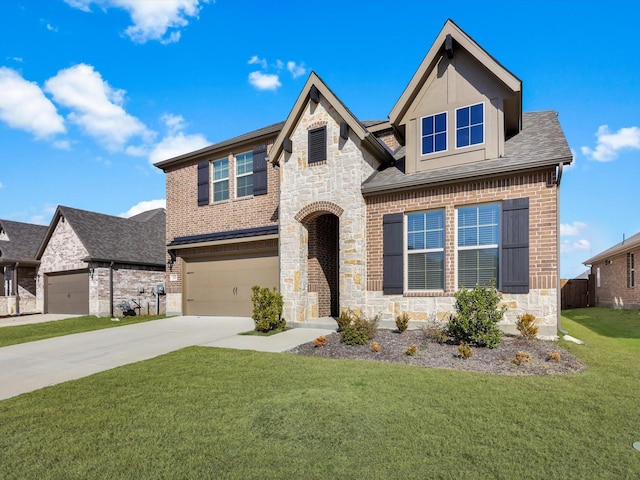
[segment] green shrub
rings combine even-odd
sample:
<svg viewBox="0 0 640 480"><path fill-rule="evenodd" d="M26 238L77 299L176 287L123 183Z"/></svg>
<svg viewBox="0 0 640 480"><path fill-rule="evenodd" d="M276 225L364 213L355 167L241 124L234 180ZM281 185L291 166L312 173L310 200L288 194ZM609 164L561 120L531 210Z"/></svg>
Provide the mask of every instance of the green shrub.
<svg viewBox="0 0 640 480"><path fill-rule="evenodd" d="M268 332L277 329L286 327L285 319L281 318L283 305L283 299L281 294L277 292L275 287L271 290L265 287L252 286L253 317L255 325L255 330L261 332Z"/></svg>
<svg viewBox="0 0 640 480"><path fill-rule="evenodd" d="M349 309L340 312L340 314L336 321L337 321L339 331L345 330L344 329L344 328L351 324L353 317L353 312Z"/></svg>
<svg viewBox="0 0 640 480"><path fill-rule="evenodd" d="M519 332L521 338L528 339L535 339L538 332L538 328L535 324L536 319L534 315L526 313L517 317L517 323L516 325Z"/></svg>
<svg viewBox="0 0 640 480"><path fill-rule="evenodd" d="M497 324L503 318L506 307L498 307L500 296L493 282L487 286L477 286L470 290L462 288L455 293L456 300L455 307L456 313L451 316L448 325L448 331L456 339L474 346L494 348L498 346L504 335Z"/></svg>
<svg viewBox="0 0 640 480"><path fill-rule="evenodd" d="M407 313L404 311L401 315L397 316L395 321L397 329L399 333L402 333L407 330L409 323L409 317Z"/></svg>
<svg viewBox="0 0 640 480"><path fill-rule="evenodd" d="M348 345L365 345L376 336L379 321L379 317L377 316L370 320L364 314L356 315L352 315L351 322L342 329L340 341Z"/></svg>

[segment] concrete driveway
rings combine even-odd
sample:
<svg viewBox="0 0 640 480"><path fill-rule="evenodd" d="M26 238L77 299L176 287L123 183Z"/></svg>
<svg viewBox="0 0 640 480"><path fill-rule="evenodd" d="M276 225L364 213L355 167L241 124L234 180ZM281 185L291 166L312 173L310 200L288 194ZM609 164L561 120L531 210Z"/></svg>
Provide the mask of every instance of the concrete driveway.
<svg viewBox="0 0 640 480"><path fill-rule="evenodd" d="M0 400L120 366L148 359L189 346L195 345L277 352L291 349L298 345L312 340L318 336L336 331L325 329L297 328L270 337L240 336L236 334L254 329L254 323L250 318L181 316L54 338L0 348Z"/></svg>

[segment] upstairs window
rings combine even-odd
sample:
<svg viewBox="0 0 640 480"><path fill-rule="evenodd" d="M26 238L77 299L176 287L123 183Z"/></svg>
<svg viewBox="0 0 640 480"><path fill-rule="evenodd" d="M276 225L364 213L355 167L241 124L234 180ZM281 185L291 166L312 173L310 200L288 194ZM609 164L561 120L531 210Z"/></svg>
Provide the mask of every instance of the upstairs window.
<svg viewBox="0 0 640 480"><path fill-rule="evenodd" d="M445 112L431 116L423 117L421 122L422 134L421 136L422 140L421 154L424 155L447 150L447 142L446 138L447 132L447 116Z"/></svg>
<svg viewBox="0 0 640 480"><path fill-rule="evenodd" d="M310 164L322 162L326 161L327 157L327 153L326 126L314 129L308 131L308 163Z"/></svg>
<svg viewBox="0 0 640 480"><path fill-rule="evenodd" d="M444 290L444 242L445 238L444 223L444 209L425 212L408 214L406 223L407 255L407 284L408 290Z"/></svg>
<svg viewBox="0 0 640 480"><path fill-rule="evenodd" d="M475 105L460 108L456 110L456 148L460 148L484 143L484 104L480 103Z"/></svg>
<svg viewBox="0 0 640 480"><path fill-rule="evenodd" d="M236 174L237 198L253 195L253 156L252 152L248 152L236 156Z"/></svg>
<svg viewBox="0 0 640 480"><path fill-rule="evenodd" d="M229 198L229 178L228 159L222 159L213 162L213 201L216 202L226 200Z"/></svg>
<svg viewBox="0 0 640 480"><path fill-rule="evenodd" d="M500 206L495 204L458 208L457 213L457 250L458 272L458 287L472 288L478 285L486 285L493 279L498 283L498 273L500 218Z"/></svg>

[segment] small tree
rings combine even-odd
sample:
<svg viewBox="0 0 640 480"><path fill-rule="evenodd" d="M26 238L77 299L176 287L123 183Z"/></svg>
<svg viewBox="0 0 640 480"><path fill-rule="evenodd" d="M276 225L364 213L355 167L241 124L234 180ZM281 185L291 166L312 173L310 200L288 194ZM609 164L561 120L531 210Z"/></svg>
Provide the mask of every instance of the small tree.
<svg viewBox="0 0 640 480"><path fill-rule="evenodd" d="M471 290L461 289L455 294L456 301L455 306L456 313L450 317L448 328L450 334L461 342L465 342L474 346L494 348L499 344L504 334L497 325L502 319L506 310L504 306L498 307L500 296L493 281L488 286L477 286Z"/></svg>
<svg viewBox="0 0 640 480"><path fill-rule="evenodd" d="M283 306L283 302L282 295L276 291L275 287L271 290L265 287L252 286L253 318L256 331L267 332L280 328L284 328L286 324L285 320L281 318Z"/></svg>

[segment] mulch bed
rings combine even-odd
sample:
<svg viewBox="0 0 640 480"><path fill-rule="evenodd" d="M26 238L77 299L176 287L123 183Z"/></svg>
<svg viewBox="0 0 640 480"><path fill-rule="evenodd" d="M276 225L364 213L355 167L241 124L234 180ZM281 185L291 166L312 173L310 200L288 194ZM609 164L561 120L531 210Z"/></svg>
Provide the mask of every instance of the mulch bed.
<svg viewBox="0 0 640 480"><path fill-rule="evenodd" d="M382 349L378 352L373 352L370 345L352 346L340 343L340 333L327 335L325 346L317 347L311 342L296 347L291 352L300 355L341 359L356 359L398 363L418 366L481 372L504 375L553 375L577 373L585 369L586 365L554 342L539 340L526 340L511 336L505 336L499 346L493 349L477 347L472 347L472 357L465 359L461 358L456 344L448 343L442 344L426 339L425 333L420 329L406 331L401 334L389 329L379 329L375 340ZM531 360L517 365L513 360L519 352L525 352L531 356ZM548 352L559 352L561 361L555 361L548 358ZM417 353L413 356L405 354L410 345L417 345Z"/></svg>

